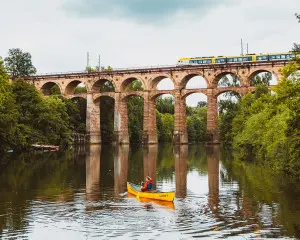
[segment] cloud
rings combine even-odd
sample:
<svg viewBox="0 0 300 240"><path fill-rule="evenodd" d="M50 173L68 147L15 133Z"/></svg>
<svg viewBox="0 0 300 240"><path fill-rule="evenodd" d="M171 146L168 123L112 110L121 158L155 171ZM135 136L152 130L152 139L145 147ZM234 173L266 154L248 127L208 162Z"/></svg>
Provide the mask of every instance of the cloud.
<svg viewBox="0 0 300 240"><path fill-rule="evenodd" d="M68 13L72 13L79 17L98 18L127 19L141 23L154 24L173 19L181 14L196 16L198 20L210 9L218 6L222 4L230 4L236 0L65 0L62 6L63 10Z"/></svg>

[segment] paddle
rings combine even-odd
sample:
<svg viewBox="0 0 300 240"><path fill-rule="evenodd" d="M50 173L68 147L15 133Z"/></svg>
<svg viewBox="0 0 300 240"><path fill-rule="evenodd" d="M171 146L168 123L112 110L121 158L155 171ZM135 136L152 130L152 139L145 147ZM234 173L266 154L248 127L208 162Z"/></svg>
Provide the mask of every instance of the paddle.
<svg viewBox="0 0 300 240"><path fill-rule="evenodd" d="M128 192L124 192L124 193L119 194L119 196L124 197L128 194Z"/></svg>

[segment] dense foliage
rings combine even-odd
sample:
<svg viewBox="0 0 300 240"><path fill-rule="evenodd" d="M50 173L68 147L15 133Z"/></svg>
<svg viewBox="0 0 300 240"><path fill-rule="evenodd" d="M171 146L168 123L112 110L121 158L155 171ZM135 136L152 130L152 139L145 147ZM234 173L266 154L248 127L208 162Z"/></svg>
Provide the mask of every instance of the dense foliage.
<svg viewBox="0 0 300 240"><path fill-rule="evenodd" d="M296 70L300 68L300 60L296 59L284 67L282 72L283 76L277 86L272 89L276 94L272 94L266 86L261 84L257 85L255 93L250 93L244 96L239 103L227 107L227 112L221 115L221 125L225 128L226 135L221 135L226 143L232 142L233 148L236 150L238 158L248 161L253 161L253 159L260 163L269 165L275 170L284 171L291 174L300 176L300 108L299 104L300 92L300 77Z"/></svg>
<svg viewBox="0 0 300 240"><path fill-rule="evenodd" d="M70 100L62 99L55 95L45 97L31 84L21 79L17 79L10 84L9 82L9 78L2 62L0 64L0 143L1 141L0 152L13 148L15 150L21 150L26 148L33 144L52 144L64 146L68 145L70 142L70 136L72 125L74 126L80 117L78 117L78 108Z"/></svg>

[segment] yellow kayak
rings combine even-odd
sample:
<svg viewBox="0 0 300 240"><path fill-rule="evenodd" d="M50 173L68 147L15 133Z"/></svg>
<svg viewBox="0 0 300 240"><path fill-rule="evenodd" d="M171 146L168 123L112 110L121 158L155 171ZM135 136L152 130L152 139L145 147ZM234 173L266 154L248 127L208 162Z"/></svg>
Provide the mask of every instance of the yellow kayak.
<svg viewBox="0 0 300 240"><path fill-rule="evenodd" d="M175 192L154 192L156 191L143 192L140 190L140 186L127 182L127 191L132 194L136 196L136 197L153 199L172 202L173 201L175 196Z"/></svg>

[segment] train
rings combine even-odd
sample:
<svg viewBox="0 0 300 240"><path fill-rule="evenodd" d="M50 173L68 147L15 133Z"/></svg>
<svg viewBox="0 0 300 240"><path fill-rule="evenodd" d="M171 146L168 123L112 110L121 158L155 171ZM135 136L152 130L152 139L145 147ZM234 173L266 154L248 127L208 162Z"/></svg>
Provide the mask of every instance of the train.
<svg viewBox="0 0 300 240"><path fill-rule="evenodd" d="M249 63L273 61L280 61L289 60L295 58L296 56L300 56L300 54L299 53L291 52L282 52L280 53L258 54L247 54L240 56L218 56L202 57L184 58L180 58L177 63L177 65L200 65L221 64L244 63Z"/></svg>

